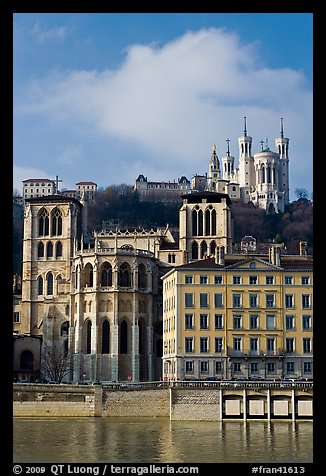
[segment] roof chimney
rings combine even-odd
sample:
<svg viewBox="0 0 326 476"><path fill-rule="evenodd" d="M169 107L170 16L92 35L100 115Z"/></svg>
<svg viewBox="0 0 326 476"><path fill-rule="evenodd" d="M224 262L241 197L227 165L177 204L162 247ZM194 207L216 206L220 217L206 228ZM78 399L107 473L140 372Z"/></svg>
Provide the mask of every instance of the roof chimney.
<svg viewBox="0 0 326 476"><path fill-rule="evenodd" d="M300 256L306 255L308 254L308 250L307 241L300 241L299 245L300 249Z"/></svg>
<svg viewBox="0 0 326 476"><path fill-rule="evenodd" d="M282 244L274 244L270 247L269 252L269 260L271 263L272 264L276 266L280 266L281 264L281 248L285 247L284 246L283 242Z"/></svg>

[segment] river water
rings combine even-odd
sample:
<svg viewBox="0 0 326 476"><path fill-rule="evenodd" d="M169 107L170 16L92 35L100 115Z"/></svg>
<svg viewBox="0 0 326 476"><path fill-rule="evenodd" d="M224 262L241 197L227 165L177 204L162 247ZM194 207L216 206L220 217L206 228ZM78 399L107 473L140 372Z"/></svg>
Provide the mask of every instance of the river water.
<svg viewBox="0 0 326 476"><path fill-rule="evenodd" d="M115 419L102 417L94 418L14 418L13 431L13 448L14 462L27 463L94 463L98 462L125 463L234 463L238 462L251 463L261 462L290 463L312 463L313 423L306 421L293 422L281 421L265 422L261 421L187 422L171 421L167 418L143 419Z"/></svg>

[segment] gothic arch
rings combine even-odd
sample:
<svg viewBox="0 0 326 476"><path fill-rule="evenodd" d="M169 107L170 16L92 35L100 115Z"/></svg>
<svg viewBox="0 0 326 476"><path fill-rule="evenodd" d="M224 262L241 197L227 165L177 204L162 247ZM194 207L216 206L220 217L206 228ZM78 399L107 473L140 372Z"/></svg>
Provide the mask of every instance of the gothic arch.
<svg viewBox="0 0 326 476"><path fill-rule="evenodd" d="M50 241L49 241L46 246L46 257L48 258L52 258L53 256L53 243Z"/></svg>
<svg viewBox="0 0 326 476"><path fill-rule="evenodd" d="M202 241L200 247L200 257L203 258L206 256L207 256L207 243L204 241Z"/></svg>
<svg viewBox="0 0 326 476"><path fill-rule="evenodd" d="M105 287L106 286L112 286L112 267L110 263L106 262L104 262L101 267L100 270L100 280L101 286Z"/></svg>
<svg viewBox="0 0 326 476"><path fill-rule="evenodd" d="M91 352L91 340L92 328L92 324L91 320L87 319L84 324L85 336L85 352L86 354L90 354Z"/></svg>
<svg viewBox="0 0 326 476"><path fill-rule="evenodd" d="M147 278L145 265L142 263L140 263L138 267L138 288L143 289L145 289L147 286Z"/></svg>
<svg viewBox="0 0 326 476"><path fill-rule="evenodd" d="M56 258L61 257L62 257L63 251L62 243L59 240L56 244L56 253L55 251Z"/></svg>
<svg viewBox="0 0 326 476"><path fill-rule="evenodd" d="M38 276L37 281L38 296L39 295L43 295L43 289L44 283L43 278L42 276Z"/></svg>
<svg viewBox="0 0 326 476"><path fill-rule="evenodd" d="M120 267L118 277L118 285L122 287L131 287L131 269L129 264L125 262L120 265Z"/></svg>
<svg viewBox="0 0 326 476"><path fill-rule="evenodd" d="M40 241L38 244L38 250L37 252L38 258L43 257L44 257L44 243Z"/></svg>
<svg viewBox="0 0 326 476"><path fill-rule="evenodd" d="M58 236L62 235L62 214L61 210L57 207L56 207L52 210L51 215L51 236Z"/></svg>
<svg viewBox="0 0 326 476"><path fill-rule="evenodd" d="M124 318L120 323L119 336L119 353L122 354L127 354L128 352L128 326L127 322Z"/></svg>
<svg viewBox="0 0 326 476"><path fill-rule="evenodd" d="M49 215L48 211L44 208L42 208L38 213L38 236L48 236L49 234Z"/></svg>
<svg viewBox="0 0 326 476"><path fill-rule="evenodd" d="M92 287L93 285L93 267L91 263L87 263L85 266L83 273L84 279L84 286Z"/></svg>
<svg viewBox="0 0 326 476"><path fill-rule="evenodd" d="M47 277L46 275L46 279L47 285L46 283L47 289L47 295L53 295L54 291L54 279L53 274L52 272L48 272Z"/></svg>
<svg viewBox="0 0 326 476"><path fill-rule="evenodd" d="M61 325L60 334L62 337L68 337L69 329L69 321L66 321Z"/></svg>
<svg viewBox="0 0 326 476"><path fill-rule="evenodd" d="M192 244L191 249L191 255L192 259L197 259L199 258L198 253L198 244L195 240Z"/></svg>

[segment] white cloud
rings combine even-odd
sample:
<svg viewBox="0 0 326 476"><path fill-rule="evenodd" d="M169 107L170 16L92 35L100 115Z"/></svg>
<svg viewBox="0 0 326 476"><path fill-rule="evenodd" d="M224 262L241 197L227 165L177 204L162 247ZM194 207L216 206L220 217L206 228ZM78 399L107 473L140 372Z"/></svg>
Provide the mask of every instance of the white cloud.
<svg viewBox="0 0 326 476"><path fill-rule="evenodd" d="M41 26L39 22L37 22L31 31L34 36L39 43L52 42L59 43L63 43L67 35L68 31L67 26L63 26L48 28Z"/></svg>
<svg viewBox="0 0 326 476"><path fill-rule="evenodd" d="M286 136L290 138L291 157L296 161L294 172L305 177L312 164L312 92L306 89L305 79L301 72L290 69L272 69L262 63L254 44L244 46L236 35L217 29L209 29L196 32L189 32L176 40L162 46L154 45L132 45L127 49L124 62L116 70L94 71L74 71L51 74L47 77L29 82L29 92L16 109L17 113L39 115L61 124L88 127L91 133L128 142L143 153L142 168L139 173L155 170L155 164L168 181L172 176L176 177L188 173L202 173L206 171L212 143L216 143L218 154L223 155L226 149L225 139L229 137L232 156L238 157L237 141L243 130L243 115L248 117L248 133L253 136L253 153L260 149L259 141L268 136L270 148L275 149L274 140L279 134L280 117L284 117ZM121 177L121 181L131 182L136 177ZM148 174L149 180L156 180L160 177Z"/></svg>

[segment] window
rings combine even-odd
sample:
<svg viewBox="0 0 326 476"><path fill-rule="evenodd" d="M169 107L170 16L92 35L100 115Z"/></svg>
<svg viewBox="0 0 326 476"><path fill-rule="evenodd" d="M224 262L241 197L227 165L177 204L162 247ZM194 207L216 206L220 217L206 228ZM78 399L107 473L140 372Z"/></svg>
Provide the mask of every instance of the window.
<svg viewBox="0 0 326 476"><path fill-rule="evenodd" d="M307 361L303 363L304 365L304 371L305 375L307 373L311 373L312 371L312 363L309 361Z"/></svg>
<svg viewBox="0 0 326 476"><path fill-rule="evenodd" d="M208 363L208 361L201 361L200 364L200 372L203 373L207 373L209 368Z"/></svg>
<svg viewBox="0 0 326 476"><path fill-rule="evenodd" d="M41 210L38 216L38 235L41 236L47 236L49 233L49 216L48 212L44 209L42 210Z"/></svg>
<svg viewBox="0 0 326 476"><path fill-rule="evenodd" d="M53 295L53 275L50 271L47 276L47 295Z"/></svg>
<svg viewBox="0 0 326 476"><path fill-rule="evenodd" d="M302 318L302 329L305 330L311 330L311 316L309 315L303 315Z"/></svg>
<svg viewBox="0 0 326 476"><path fill-rule="evenodd" d="M207 330L208 328L208 315L206 314L200 314L200 329L203 330Z"/></svg>
<svg viewBox="0 0 326 476"><path fill-rule="evenodd" d="M38 291L38 295L43 295L43 277L41 276L39 276L37 280Z"/></svg>
<svg viewBox="0 0 326 476"><path fill-rule="evenodd" d="M193 327L193 315L191 314L186 314L185 317L185 329L193 329L194 325Z"/></svg>
<svg viewBox="0 0 326 476"><path fill-rule="evenodd" d="M208 277L206 276L202 276L201 274L200 279L200 284L208 284Z"/></svg>
<svg viewBox="0 0 326 476"><path fill-rule="evenodd" d="M208 352L208 337L201 337L200 340L200 352L203 353Z"/></svg>
<svg viewBox="0 0 326 476"><path fill-rule="evenodd" d="M221 353L223 350L223 338L219 337L215 337L215 353Z"/></svg>
<svg viewBox="0 0 326 476"><path fill-rule="evenodd" d="M208 306L208 294L206 293L200 293L200 308L207 308Z"/></svg>
<svg viewBox="0 0 326 476"><path fill-rule="evenodd" d="M250 329L257 329L259 328L258 323L258 319L259 319L258 315L250 315Z"/></svg>
<svg viewBox="0 0 326 476"><path fill-rule="evenodd" d="M194 348L193 347L193 337L185 337L185 352L193 352Z"/></svg>
<svg viewBox="0 0 326 476"><path fill-rule="evenodd" d="M309 338L303 338L303 352L306 353L310 353L311 351L311 339Z"/></svg>
<svg viewBox="0 0 326 476"><path fill-rule="evenodd" d="M193 297L193 293L185 293L185 307L194 307Z"/></svg>
<svg viewBox="0 0 326 476"><path fill-rule="evenodd" d="M286 352L289 353L293 353L294 351L294 338L286 338Z"/></svg>
<svg viewBox="0 0 326 476"><path fill-rule="evenodd" d="M223 281L222 276L218 275L215 275L214 280L215 285L221 285Z"/></svg>
<svg viewBox="0 0 326 476"><path fill-rule="evenodd" d="M56 245L56 257L59 258L57 257L62 257L62 243L59 241Z"/></svg>
<svg viewBox="0 0 326 476"><path fill-rule="evenodd" d="M294 306L294 302L293 295L291 294L286 294L285 297L285 307L288 308L293 308Z"/></svg>
<svg viewBox="0 0 326 476"><path fill-rule="evenodd" d="M266 369L267 373L275 373L275 363L267 363Z"/></svg>
<svg viewBox="0 0 326 476"><path fill-rule="evenodd" d="M273 294L266 294L266 307L269 308L274 308L275 306L275 295Z"/></svg>
<svg viewBox="0 0 326 476"><path fill-rule="evenodd" d="M241 276L233 276L233 283L234 285L241 284Z"/></svg>
<svg viewBox="0 0 326 476"><path fill-rule="evenodd" d="M106 286L112 286L112 266L108 263L104 263L103 266L101 274L101 286L105 287Z"/></svg>
<svg viewBox="0 0 326 476"><path fill-rule="evenodd" d="M239 362L234 362L233 365L233 372L236 373L240 373L241 371L241 363Z"/></svg>
<svg viewBox="0 0 326 476"><path fill-rule="evenodd" d="M274 330L275 328L275 315L267 315L266 318L266 329L269 330Z"/></svg>
<svg viewBox="0 0 326 476"><path fill-rule="evenodd" d="M258 306L258 295L256 294L249 294L249 307L252 308L257 308Z"/></svg>
<svg viewBox="0 0 326 476"><path fill-rule="evenodd" d="M287 362L286 365L286 373L294 374L292 373L294 373L294 362L290 361L291 362Z"/></svg>
<svg viewBox="0 0 326 476"><path fill-rule="evenodd" d="M234 315L233 318L233 329L241 329L242 327L242 316L240 315Z"/></svg>
<svg viewBox="0 0 326 476"><path fill-rule="evenodd" d="M301 284L304 285L309 285L310 283L310 277L308 276L302 276L301 279Z"/></svg>
<svg viewBox="0 0 326 476"><path fill-rule="evenodd" d="M241 306L241 294L233 294L233 307L236 308L240 308Z"/></svg>
<svg viewBox="0 0 326 476"><path fill-rule="evenodd" d="M106 354L110 353L110 325L108 321L108 320L105 319L102 326L102 354Z"/></svg>
<svg viewBox="0 0 326 476"><path fill-rule="evenodd" d="M62 235L62 216L61 211L57 208L53 210L51 214L51 235L54 236L58 235Z"/></svg>
<svg viewBox="0 0 326 476"><path fill-rule="evenodd" d="M250 338L250 351L253 352L257 352L258 350L258 338L254 337L256 338Z"/></svg>
<svg viewBox="0 0 326 476"><path fill-rule="evenodd" d="M258 277L256 276L249 276L249 284L252 285L257 285L258 283Z"/></svg>
<svg viewBox="0 0 326 476"><path fill-rule="evenodd" d="M173 254L169 253L168 256L168 262L171 263L175 263L175 254Z"/></svg>
<svg viewBox="0 0 326 476"><path fill-rule="evenodd" d="M222 362L220 361L215 361L215 373L221 373L222 371Z"/></svg>
<svg viewBox="0 0 326 476"><path fill-rule="evenodd" d="M293 330L295 328L294 324L295 316L291 315L286 315L285 318L285 324L286 330Z"/></svg>
<svg viewBox="0 0 326 476"><path fill-rule="evenodd" d="M141 289L146 289L147 285L147 277L146 268L144 264L142 262L138 267L138 288ZM111 284L112 286L112 267L111 269ZM110 273L110 269L109 268L108 273ZM108 284L109 285L110 287L110 284Z"/></svg>
<svg viewBox="0 0 326 476"><path fill-rule="evenodd" d="M266 347L268 352L274 352L275 350L275 338L273 337L271 337L266 339L266 345L267 343Z"/></svg>
<svg viewBox="0 0 326 476"><path fill-rule="evenodd" d="M123 320L120 325L120 354L127 354L128 352L128 325L126 321L124 320Z"/></svg>
<svg viewBox="0 0 326 476"><path fill-rule="evenodd" d="M238 352L241 351L242 347L242 338L240 337L234 337L233 340L233 347L234 351Z"/></svg>
<svg viewBox="0 0 326 476"><path fill-rule="evenodd" d="M310 295L308 294L303 294L302 297L302 308L305 309L309 309L311 307L310 304Z"/></svg>
<svg viewBox="0 0 326 476"><path fill-rule="evenodd" d="M266 284L269 285L273 285L274 283L274 276L266 276Z"/></svg>
<svg viewBox="0 0 326 476"><path fill-rule="evenodd" d="M292 285L293 283L293 277L291 276L285 276L285 284L288 285Z"/></svg>
<svg viewBox="0 0 326 476"><path fill-rule="evenodd" d="M185 361L185 369L186 373L193 373L194 369L194 362L192 361Z"/></svg>
<svg viewBox="0 0 326 476"><path fill-rule="evenodd" d="M38 245L38 255L39 259L40 257L44 257L44 244L41 242L39 242Z"/></svg>
<svg viewBox="0 0 326 476"><path fill-rule="evenodd" d="M119 270L118 279L118 285L122 287L130 287L131 285L131 271L130 267L128 263L122 263Z"/></svg>
<svg viewBox="0 0 326 476"><path fill-rule="evenodd" d="M193 276L187 275L185 277L185 284L193 284Z"/></svg>
<svg viewBox="0 0 326 476"><path fill-rule="evenodd" d="M251 374L255 374L258 373L258 363L250 363L250 372Z"/></svg>
<svg viewBox="0 0 326 476"><path fill-rule="evenodd" d="M47 258L49 258L53 257L53 246L52 242L48 242L47 245Z"/></svg>
<svg viewBox="0 0 326 476"><path fill-rule="evenodd" d="M223 329L223 315L221 314L215 314L215 327L216 331L218 329Z"/></svg>
<svg viewBox="0 0 326 476"><path fill-rule="evenodd" d="M223 294L221 293L215 293L214 296L214 304L215 308L222 308L223 306Z"/></svg>
<svg viewBox="0 0 326 476"><path fill-rule="evenodd" d="M20 321L20 313L18 312L13 312L13 323L19 323Z"/></svg>

